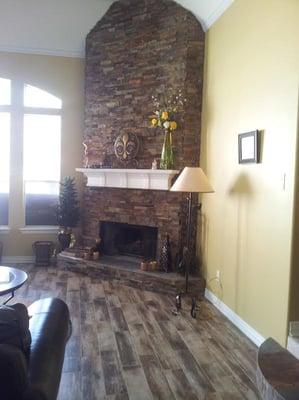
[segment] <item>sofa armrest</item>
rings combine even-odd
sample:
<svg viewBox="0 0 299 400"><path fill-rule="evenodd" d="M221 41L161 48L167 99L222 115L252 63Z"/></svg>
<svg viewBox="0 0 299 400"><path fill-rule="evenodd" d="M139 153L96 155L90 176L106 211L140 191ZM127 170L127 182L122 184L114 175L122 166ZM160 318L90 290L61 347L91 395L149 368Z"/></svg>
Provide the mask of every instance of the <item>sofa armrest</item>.
<svg viewBox="0 0 299 400"><path fill-rule="evenodd" d="M261 345L258 352L257 369L257 385L263 400L299 400L299 360L293 356L290 352L281 346L273 339L269 338Z"/></svg>
<svg viewBox="0 0 299 400"><path fill-rule="evenodd" d="M29 360L28 371L29 394L26 396L31 399L55 400L58 393L64 358L65 348L70 332L70 319L68 307L63 301L57 298L52 299L48 298L37 301L28 308L29 317L31 316L29 328L31 332L32 340Z"/></svg>

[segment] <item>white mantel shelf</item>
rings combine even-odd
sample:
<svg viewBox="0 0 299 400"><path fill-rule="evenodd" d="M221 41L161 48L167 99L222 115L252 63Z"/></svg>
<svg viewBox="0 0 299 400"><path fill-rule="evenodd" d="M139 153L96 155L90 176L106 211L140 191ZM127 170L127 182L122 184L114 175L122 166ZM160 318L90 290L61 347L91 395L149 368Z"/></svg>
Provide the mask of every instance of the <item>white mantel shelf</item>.
<svg viewBox="0 0 299 400"><path fill-rule="evenodd" d="M99 187L122 188L133 189L156 190L169 190L171 186L172 178L180 172L177 170L168 170L136 169L111 169L76 168L76 171L84 174L87 178L87 186L92 187Z"/></svg>

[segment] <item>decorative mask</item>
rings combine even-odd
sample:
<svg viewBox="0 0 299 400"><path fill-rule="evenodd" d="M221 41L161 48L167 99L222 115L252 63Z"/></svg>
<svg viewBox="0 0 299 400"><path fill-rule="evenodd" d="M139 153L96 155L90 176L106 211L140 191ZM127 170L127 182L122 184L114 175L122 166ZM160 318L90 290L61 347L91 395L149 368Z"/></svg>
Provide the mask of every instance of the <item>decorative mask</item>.
<svg viewBox="0 0 299 400"><path fill-rule="evenodd" d="M134 159L138 153L139 147L139 142L138 138L135 134L131 133L125 133L120 135L119 135L116 140L114 146L115 154L117 158L123 161L129 161Z"/></svg>

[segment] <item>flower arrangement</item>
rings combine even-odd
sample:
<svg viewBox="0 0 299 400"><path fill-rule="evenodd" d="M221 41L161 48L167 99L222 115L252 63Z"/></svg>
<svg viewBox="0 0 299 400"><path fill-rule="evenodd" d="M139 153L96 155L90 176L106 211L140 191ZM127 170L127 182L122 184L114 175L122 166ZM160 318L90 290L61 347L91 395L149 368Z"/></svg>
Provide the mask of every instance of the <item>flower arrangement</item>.
<svg viewBox="0 0 299 400"><path fill-rule="evenodd" d="M152 96L153 103L155 109L154 114L151 118L151 127L158 127L164 129L165 133L164 138L164 142L161 155L160 164L160 169L172 169L174 165L174 159L172 145L172 132L176 130L178 126L176 119L176 113L182 111L186 100L183 96L180 89L176 95L173 90L169 89L167 93L165 92L156 96Z"/></svg>
<svg viewBox="0 0 299 400"><path fill-rule="evenodd" d="M156 96L152 96L152 100L155 108L154 114L151 118L151 127L159 127L166 130L174 131L178 128L177 122L175 118L175 113L182 111L184 105L186 101L183 96L180 89L176 95L172 90L170 90L165 95L164 93Z"/></svg>

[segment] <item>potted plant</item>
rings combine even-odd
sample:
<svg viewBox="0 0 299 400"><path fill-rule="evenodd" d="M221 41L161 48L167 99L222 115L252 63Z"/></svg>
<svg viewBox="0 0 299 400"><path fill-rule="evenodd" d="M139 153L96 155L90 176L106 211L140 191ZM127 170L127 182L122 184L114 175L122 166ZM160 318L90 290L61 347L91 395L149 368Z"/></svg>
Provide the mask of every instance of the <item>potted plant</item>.
<svg viewBox="0 0 299 400"><path fill-rule="evenodd" d="M65 177L60 183L60 187L59 202L57 212L57 222L60 227L58 235L58 240L60 244L62 251L70 246L72 235L72 228L77 227L80 217L80 212L78 204L78 200L77 191L75 185L74 178L69 177Z"/></svg>

